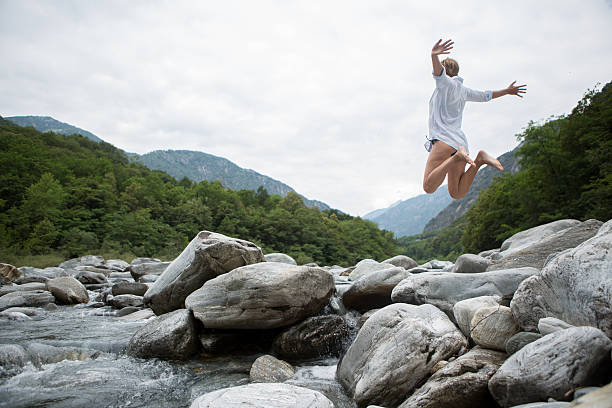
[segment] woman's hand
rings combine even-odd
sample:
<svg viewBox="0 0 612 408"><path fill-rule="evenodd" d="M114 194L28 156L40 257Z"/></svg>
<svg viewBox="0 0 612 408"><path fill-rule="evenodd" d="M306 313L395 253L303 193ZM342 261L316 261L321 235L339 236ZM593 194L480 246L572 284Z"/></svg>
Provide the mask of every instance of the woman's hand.
<svg viewBox="0 0 612 408"><path fill-rule="evenodd" d="M515 95L522 98L522 94L526 93L526 84L515 86L516 81L513 81L506 89L506 93L510 95Z"/></svg>
<svg viewBox="0 0 612 408"><path fill-rule="evenodd" d="M453 46L454 42L452 40L448 40L443 43L441 38L434 46L432 49L431 54L432 56L436 55L449 54L451 49L453 48Z"/></svg>

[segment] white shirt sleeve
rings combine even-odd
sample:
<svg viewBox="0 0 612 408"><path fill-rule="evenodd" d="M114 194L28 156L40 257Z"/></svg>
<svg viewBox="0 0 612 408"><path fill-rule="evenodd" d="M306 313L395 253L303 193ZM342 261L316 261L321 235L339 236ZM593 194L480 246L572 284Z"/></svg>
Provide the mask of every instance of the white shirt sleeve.
<svg viewBox="0 0 612 408"><path fill-rule="evenodd" d="M433 77L435 79L436 83L436 88L441 88L439 89L447 88L452 85L452 80L446 73L444 66L443 67L442 73L438 76L436 76L434 72Z"/></svg>
<svg viewBox="0 0 612 408"><path fill-rule="evenodd" d="M465 100L473 102L489 102L492 98L492 90L482 91L476 90L466 87L462 87Z"/></svg>

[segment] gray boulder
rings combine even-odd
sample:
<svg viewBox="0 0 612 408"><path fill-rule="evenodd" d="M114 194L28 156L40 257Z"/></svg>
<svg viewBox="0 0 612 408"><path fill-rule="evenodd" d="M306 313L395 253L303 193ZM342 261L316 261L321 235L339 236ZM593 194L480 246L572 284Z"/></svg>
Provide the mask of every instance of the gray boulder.
<svg viewBox="0 0 612 408"><path fill-rule="evenodd" d="M130 265L126 262L122 260L118 259L113 259L109 260L105 260L105 267L110 270L121 272L123 272L127 271Z"/></svg>
<svg viewBox="0 0 612 408"><path fill-rule="evenodd" d="M440 269L440 270L449 268L453 267L453 263L449 261L442 261L435 259L421 265L421 267L429 269Z"/></svg>
<svg viewBox="0 0 612 408"><path fill-rule="evenodd" d="M454 304L462 300L482 296L501 296L502 301L511 299L519 284L525 279L538 273L536 268L518 268L506 270L478 273L464 273L460 274L447 272L429 272L412 275L401 282L393 289L391 297L394 302L402 302L414 304L433 304L454 318L452 311Z"/></svg>
<svg viewBox="0 0 612 408"><path fill-rule="evenodd" d="M610 360L610 353L612 349L612 342L601 330L591 327L576 327L555 332L527 345L508 358L489 382L489 390L497 402L503 407L509 407L520 404L545 400L550 397L562 400L567 392L578 387L597 384L608 379L609 371L612 366Z"/></svg>
<svg viewBox="0 0 612 408"><path fill-rule="evenodd" d="M265 355L256 359L250 369L249 378L251 382L272 383L283 382L293 377L296 372L295 368L288 363L282 360L280 360L270 355Z"/></svg>
<svg viewBox="0 0 612 408"><path fill-rule="evenodd" d="M474 315L479 308L486 307L494 307L498 306L501 299L499 296L479 296L479 297L462 300L456 303L453 307L453 315L457 324L464 335L469 338L471 337L470 332L470 324Z"/></svg>
<svg viewBox="0 0 612 408"><path fill-rule="evenodd" d="M52 279L46 282L47 290L54 296L58 303L65 304L70 304L87 303L89 300L89 296L87 291L83 284L81 283L73 277L69 276L65 277L60 277Z"/></svg>
<svg viewBox="0 0 612 408"><path fill-rule="evenodd" d="M265 254L265 260L268 262L275 262L284 263L292 265L297 265L296 261L290 256L282 253L273 253L269 254Z"/></svg>
<svg viewBox="0 0 612 408"><path fill-rule="evenodd" d="M539 320L538 325L538 330L542 336L561 330L573 327L575 327L559 319L551 317L546 317L548 318L543 318Z"/></svg>
<svg viewBox="0 0 612 408"><path fill-rule="evenodd" d="M8 264L0 263L0 285L3 285L14 282L23 277L23 273L19 269L12 265Z"/></svg>
<svg viewBox="0 0 612 408"><path fill-rule="evenodd" d="M506 342L515 334L520 330L518 325L513 316L510 308L504 306L499 305L479 308L474 315L470 324L472 338L476 344L484 348L502 351L505 351Z"/></svg>
<svg viewBox="0 0 612 408"><path fill-rule="evenodd" d="M404 401L429 374L433 367L440 361L462 352L467 346L467 340L443 312L431 305L416 306L405 304L393 304L376 312L367 320L359 331L355 339L338 365L336 378L360 407L372 404L387 406L395 406Z"/></svg>
<svg viewBox="0 0 612 408"><path fill-rule="evenodd" d="M457 408L492 407L496 405L488 390L488 381L503 363L506 358L505 353L475 347L467 353L452 361L432 375L427 382L398 407L401 408Z"/></svg>
<svg viewBox="0 0 612 408"><path fill-rule="evenodd" d="M508 255L541 241L555 234L556 233L577 225L581 223L580 221L573 219L565 219L552 222L531 228L517 233L504 241L500 248L500 252L503 252L503 255Z"/></svg>
<svg viewBox="0 0 612 408"><path fill-rule="evenodd" d="M109 296L107 302L110 305L115 308L120 309L127 307L138 307L143 306L143 297L130 294L124 294L120 295L114 296Z"/></svg>
<svg viewBox="0 0 612 408"><path fill-rule="evenodd" d="M128 270L135 281L140 281L143 277L152 275L157 276L161 275L168 267L172 263L168 262L143 262L128 266Z"/></svg>
<svg viewBox="0 0 612 408"><path fill-rule="evenodd" d="M10 285L0 286L0 297L6 294L14 292L28 291L37 290L46 290L46 284L38 282L32 282L16 285Z"/></svg>
<svg viewBox="0 0 612 408"><path fill-rule="evenodd" d="M490 264L492 264L490 260L481 256L473 254L463 254L458 257L452 270L453 272L458 273L474 273L485 272Z"/></svg>
<svg viewBox="0 0 612 408"><path fill-rule="evenodd" d="M499 259L494 260L492 264L488 267L488 271L529 266L541 269L544 265L549 256L577 246L594 236L602 225L602 222L597 220L588 220L555 233L543 239L521 246L515 250L507 252L501 252Z"/></svg>
<svg viewBox="0 0 612 408"><path fill-rule="evenodd" d="M130 341L127 348L127 354L134 357L145 358L157 358L171 360L183 360L189 358L198 351L199 343L196 328L196 322L191 313L183 308L175 311L159 316L135 332ZM124 317L134 316L133 314Z"/></svg>
<svg viewBox="0 0 612 408"><path fill-rule="evenodd" d="M107 282L106 274L88 271L84 270L86 271L81 271L75 275L76 279L83 284L102 284Z"/></svg>
<svg viewBox="0 0 612 408"><path fill-rule="evenodd" d="M35 291L24 291L8 293L0 298L0 311L14 307L38 307L47 305L47 304L55 302L55 297L48 291L37 290Z"/></svg>
<svg viewBox="0 0 612 408"><path fill-rule="evenodd" d="M139 296L144 296L149 287L149 286L144 283L136 282L122 281L115 283L112 287L111 292L113 296L129 294Z"/></svg>
<svg viewBox="0 0 612 408"><path fill-rule="evenodd" d="M274 352L283 358L293 360L306 359L332 355L338 355L342 352L344 343L348 336L350 331L348 324L343 317L336 315L327 315L321 316L311 317L296 325L291 327L283 332L274 340L273 347Z"/></svg>
<svg viewBox="0 0 612 408"><path fill-rule="evenodd" d="M526 280L520 285L511 303L512 311L524 331L536 331L539 320L545 317L554 317L575 326L587 325L599 328L612 338L612 220L605 223L594 237L574 248L566 251L553 259L542 269L541 273Z"/></svg>
<svg viewBox="0 0 612 408"><path fill-rule="evenodd" d="M389 263L380 263L374 260L370 259L364 259L357 263L354 269L350 272L349 276L349 280L356 281L364 276L379 270L386 269L392 267Z"/></svg>
<svg viewBox="0 0 612 408"><path fill-rule="evenodd" d="M57 267L50 267L42 269L31 267L25 266L18 269L23 272L23 277L19 279L15 282L20 284L32 282L37 282L46 283L47 280L63 276L68 276L68 273L64 269Z"/></svg>
<svg viewBox="0 0 612 408"><path fill-rule="evenodd" d="M256 408L334 408L333 403L320 392L292 385L280 383L255 383L251 384L222 389L211 392L196 398L191 405L191 408L226 408L233 407Z"/></svg>
<svg viewBox="0 0 612 408"><path fill-rule="evenodd" d="M71 259L64 262L59 265L60 268L67 270L73 270L77 268L75 267L82 266L91 266L99 268L103 268L105 263L104 258L100 256L90 255L86 255L81 257Z"/></svg>
<svg viewBox="0 0 612 408"><path fill-rule="evenodd" d="M392 303L391 297L391 293L394 287L404 279L412 274L402 267L395 267L388 263L387 268L370 273L353 283L342 295L342 302L345 307L362 311L383 307Z"/></svg>
<svg viewBox="0 0 612 408"><path fill-rule="evenodd" d="M411 258L405 255L398 255L391 258L384 260L383 263L387 263L395 266L404 268L405 269L409 269L414 268L418 266L418 263Z"/></svg>
<svg viewBox="0 0 612 408"><path fill-rule="evenodd" d="M167 268L154 283L145 295L145 303L154 310L157 315L185 307L185 299L194 291L199 288L207 281L242 266L265 261L261 249L251 242L228 237L221 234L205 231L201 231L183 251Z"/></svg>
<svg viewBox="0 0 612 408"><path fill-rule="evenodd" d="M185 304L207 328L234 329L265 329L289 326L305 318L319 313L328 302L334 290L334 278L322 269L271 262L264 262L238 268L208 281L200 288L187 297ZM151 288L145 297L149 295Z"/></svg>
<svg viewBox="0 0 612 408"><path fill-rule="evenodd" d="M528 344L542 338L542 335L538 333L526 332L519 332L514 335L507 340L505 347L506 352L509 356L513 354Z"/></svg>

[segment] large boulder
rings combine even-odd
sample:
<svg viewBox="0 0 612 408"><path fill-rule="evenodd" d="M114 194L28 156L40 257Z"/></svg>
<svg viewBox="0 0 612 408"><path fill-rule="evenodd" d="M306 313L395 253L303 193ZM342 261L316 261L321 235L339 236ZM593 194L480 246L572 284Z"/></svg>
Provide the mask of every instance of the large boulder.
<svg viewBox="0 0 612 408"><path fill-rule="evenodd" d="M333 403L320 392L288 384L278 383L255 383L251 384L222 389L211 392L196 398L191 405L191 408L226 408L233 407L256 408L334 408Z"/></svg>
<svg viewBox="0 0 612 408"><path fill-rule="evenodd" d="M549 398L564 399L565 394L578 387L599 384L608 380L611 367L610 354L612 347L612 341L601 330L591 327L576 327L552 333L527 345L508 358L489 382L489 390L497 402L504 408L524 403L542 401Z"/></svg>
<svg viewBox="0 0 612 408"><path fill-rule="evenodd" d="M199 288L207 281L242 266L265 261L261 248L250 242L207 231L201 231L183 251L166 269L147 292L144 299L146 304L157 314L162 314L185 307L185 299L194 291Z"/></svg>
<svg viewBox="0 0 612 408"><path fill-rule="evenodd" d="M159 316L135 332L131 339L127 348L127 354L134 357L145 358L156 358L172 360L184 360L196 353L199 347L199 342L196 327L196 322L189 310L181 309Z"/></svg>
<svg viewBox="0 0 612 408"><path fill-rule="evenodd" d="M371 309L384 307L392 303L391 297L391 293L394 287L404 279L412 274L402 267L396 267L389 264L387 268L373 272L354 282L342 295L342 302L345 307L362 311L366 311Z"/></svg>
<svg viewBox="0 0 612 408"><path fill-rule="evenodd" d="M2 263L0 263L0 285L3 285L14 282L23 277L23 273L13 265Z"/></svg>
<svg viewBox="0 0 612 408"><path fill-rule="evenodd" d="M305 318L319 313L328 302L334 290L334 278L324 269L271 262L264 262L238 268L208 281L200 288L187 297L185 304L207 328L234 329L265 329L289 326ZM149 295L151 288L145 297Z"/></svg>
<svg viewBox="0 0 612 408"><path fill-rule="evenodd" d="M433 304L454 318L452 311L454 304L462 300L482 296L498 296L506 301L510 300L520 283L527 278L538 273L538 269L527 267L514 269L477 273L428 272L412 275L401 282L393 289L391 297L394 302L402 302L414 304Z"/></svg>
<svg viewBox="0 0 612 408"><path fill-rule="evenodd" d="M508 307L498 305L494 306L489 306L478 309L475 313L470 324L470 331L473 341L478 345L482 347L495 350L504 351L506 343L514 334L518 333L520 329L512 314L512 310Z"/></svg>
<svg viewBox="0 0 612 408"><path fill-rule="evenodd" d="M429 374L433 367L440 361L462 352L467 346L467 340L443 312L431 305L416 306L398 303L386 307L373 314L363 325L355 339L338 365L336 377L348 393L357 403L360 408L372 404L387 406L395 406L404 401Z"/></svg>
<svg viewBox="0 0 612 408"><path fill-rule="evenodd" d="M490 260L481 256L473 254L463 254L458 257L456 261L452 271L456 273L474 273L485 272L490 264L492 264Z"/></svg>
<svg viewBox="0 0 612 408"><path fill-rule="evenodd" d="M66 277L60 277L52 279L46 282L47 289L56 299L58 303L65 304L70 304L87 303L89 300L89 296L87 291L83 284L70 275Z"/></svg>
<svg viewBox="0 0 612 408"><path fill-rule="evenodd" d="M132 278L136 281L140 281L143 277L152 275L157 276L161 275L168 267L172 263L168 262L140 262L130 266L126 269L130 272Z"/></svg>
<svg viewBox="0 0 612 408"><path fill-rule="evenodd" d="M249 377L250 381L270 383L283 382L293 377L296 372L295 368L285 361L276 358L270 355L265 355L256 359L250 370Z"/></svg>
<svg viewBox="0 0 612 408"><path fill-rule="evenodd" d="M349 280L354 281L358 280L362 277L379 270L386 269L391 267L391 265L387 263L380 263L374 260L370 259L364 259L355 265L354 269L350 272L349 276Z"/></svg>
<svg viewBox="0 0 612 408"><path fill-rule="evenodd" d="M290 256L286 254L282 253L271 253L265 255L265 260L268 262L275 262L284 263L292 265L297 265L296 261Z"/></svg>
<svg viewBox="0 0 612 408"><path fill-rule="evenodd" d="M401 408L457 408L492 407L497 406L488 391L488 383L491 377L503 363L506 358L505 353L476 347L467 353L452 361L432 375L427 382L398 407Z"/></svg>
<svg viewBox="0 0 612 408"><path fill-rule="evenodd" d="M595 235L603 223L597 220L588 220L557 232L544 238L515 248L509 251L500 253L488 268L489 271L496 270L529 266L541 269L544 265L549 256L556 254L570 248L574 248Z"/></svg>
<svg viewBox="0 0 612 408"><path fill-rule="evenodd" d="M12 292L0 297L0 311L13 307L38 307L47 305L47 304L55 302L55 298L49 291L37 290L32 291L24 291Z"/></svg>
<svg viewBox="0 0 612 408"><path fill-rule="evenodd" d="M59 265L60 268L67 270L75 270L79 266L92 266L98 268L104 268L105 262L103 257L94 255L87 255L80 257L71 259L64 262Z"/></svg>
<svg viewBox="0 0 612 408"><path fill-rule="evenodd" d="M405 269L409 269L414 268L418 266L418 263L411 258L405 255L398 255L391 258L384 260L383 263L387 263L395 266L404 268Z"/></svg>
<svg viewBox="0 0 612 408"><path fill-rule="evenodd" d="M552 222L531 228L517 233L504 241L500 248L502 255L507 255L539 242L547 238L556 233L577 225L581 223L579 220L571 219L565 219Z"/></svg>
<svg viewBox="0 0 612 408"><path fill-rule="evenodd" d="M599 328L612 338L612 219L602 226L597 235L578 246L555 257L542 269L541 273L526 280L520 285L511 303L512 310L521 327L526 331L536 331L539 320L545 317L554 317L575 326L587 325Z"/></svg>

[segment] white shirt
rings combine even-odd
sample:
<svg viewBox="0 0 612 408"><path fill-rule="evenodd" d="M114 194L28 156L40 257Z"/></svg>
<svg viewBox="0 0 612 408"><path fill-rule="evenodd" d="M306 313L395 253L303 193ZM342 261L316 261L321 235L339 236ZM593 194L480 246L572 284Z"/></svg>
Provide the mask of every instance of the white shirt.
<svg viewBox="0 0 612 408"><path fill-rule="evenodd" d="M479 91L468 88L463 85L463 78L456 76L452 78L447 75L443 66L443 71L439 76L433 75L436 83L436 87L431 97L429 104L429 139L442 141L455 149L464 146L469 155L468 143L465 135L461 129L462 121L462 115L466 101L481 102L486 102L492 100L492 91ZM426 142L426 148L431 151L431 144L428 149Z"/></svg>

